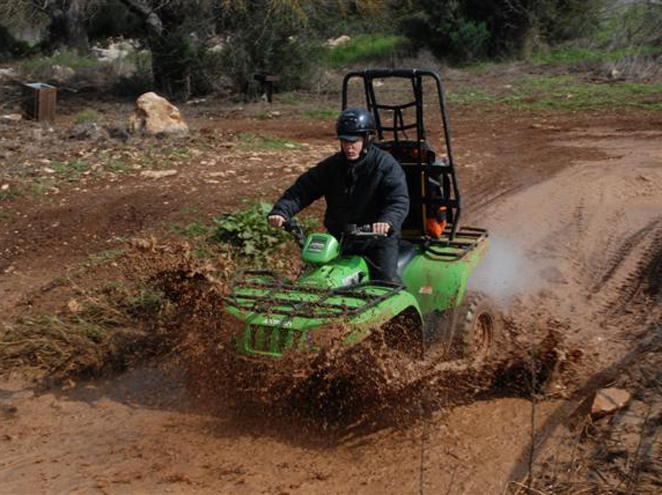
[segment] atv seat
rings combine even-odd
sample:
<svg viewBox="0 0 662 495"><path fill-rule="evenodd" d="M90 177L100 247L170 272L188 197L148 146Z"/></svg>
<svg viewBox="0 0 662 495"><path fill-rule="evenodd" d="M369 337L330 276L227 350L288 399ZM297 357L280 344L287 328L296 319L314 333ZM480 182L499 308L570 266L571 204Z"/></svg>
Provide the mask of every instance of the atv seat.
<svg viewBox="0 0 662 495"><path fill-rule="evenodd" d="M410 207L409 212L402 226L402 239L414 242L423 242L425 238L429 234L426 230L426 222L428 218L434 217L442 211L448 225L454 233L459 203L455 186L455 180L452 167L448 165L444 159L436 160L434 150L425 142L395 140L375 143L382 149L390 153L400 164L405 172L410 200Z"/></svg>
<svg viewBox="0 0 662 495"><path fill-rule="evenodd" d="M408 264L418 253L416 246L409 242L400 240L399 245L399 250L397 262L397 275L401 280L405 269Z"/></svg>

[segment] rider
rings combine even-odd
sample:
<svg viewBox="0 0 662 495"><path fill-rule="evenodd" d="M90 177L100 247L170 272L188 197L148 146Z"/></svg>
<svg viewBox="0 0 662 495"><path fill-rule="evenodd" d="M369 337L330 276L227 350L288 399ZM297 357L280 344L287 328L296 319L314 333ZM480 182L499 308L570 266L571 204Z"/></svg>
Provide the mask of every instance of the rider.
<svg viewBox="0 0 662 495"><path fill-rule="evenodd" d="M336 124L337 137L340 141L340 151L330 156L303 174L285 192L269 213L268 220L272 226L278 227L316 200L324 196L327 206L323 225L339 240L350 224L361 225L370 224L374 233L386 235L363 244L350 245L345 254L358 254L366 257L371 267L372 278L378 280L399 281L396 273L399 233L409 208L408 188L403 170L391 155L372 144L376 129L372 114L364 108L348 108L341 113Z"/></svg>

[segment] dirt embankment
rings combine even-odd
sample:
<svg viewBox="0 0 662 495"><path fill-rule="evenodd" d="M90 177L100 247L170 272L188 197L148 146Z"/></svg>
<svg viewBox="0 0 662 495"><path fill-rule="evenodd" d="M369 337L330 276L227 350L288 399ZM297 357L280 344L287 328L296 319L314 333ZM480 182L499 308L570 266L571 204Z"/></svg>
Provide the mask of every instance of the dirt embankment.
<svg viewBox="0 0 662 495"><path fill-rule="evenodd" d="M344 436L320 423L302 425L294 416L274 419L268 410L238 410L227 403L216 403L213 411L197 408L178 367L168 361L105 380L73 383L68 388L37 392L18 380L5 381L1 387L0 480L8 492L161 493L312 493L501 493L507 488L520 491L530 473L538 490L555 493L581 480L583 487L619 494L619 486L659 487L660 471L649 463L602 463L600 446L581 436L582 403L612 379L609 370L630 370L617 383L636 395L630 411L643 420L629 421L625 412L612 421L632 428L620 458L651 460L659 450L659 396L648 378L658 362L659 348L651 338L659 322L662 237L662 134L641 123L628 129L578 125L571 133L566 116L558 124L520 121L488 139L480 129L460 118L458 155L465 159L460 171L471 206L465 222L488 227L492 233L490 254L472 284L500 299L507 316L507 329L525 355L551 329L563 336L559 365L545 395L538 394L534 402L522 397L537 388L529 381L491 390L474 401L449 408L379 415ZM181 193L176 180L140 190L143 199L168 183L172 195L154 216L185 204L192 195ZM434 368L424 385L433 393L470 384L474 378L457 374L451 382L434 381ZM219 185L196 183L198 204L229 205L218 201ZM526 154L525 165L503 157L504 142ZM16 267L44 267L36 259L18 257ZM487 126L499 130L501 117L489 116ZM246 177L258 180L263 170L247 168ZM590 426L606 433L608 417ZM586 470L570 476L567 466L586 466ZM179 180L195 182L201 168ZM401 404L395 401L380 406L397 410ZM609 476L598 476L601 466L609 466ZM209 380L235 380L227 376L209 376ZM23 213L38 218L39 208ZM274 178L274 185L282 186L283 178ZM5 280L2 287L9 288L14 282Z"/></svg>

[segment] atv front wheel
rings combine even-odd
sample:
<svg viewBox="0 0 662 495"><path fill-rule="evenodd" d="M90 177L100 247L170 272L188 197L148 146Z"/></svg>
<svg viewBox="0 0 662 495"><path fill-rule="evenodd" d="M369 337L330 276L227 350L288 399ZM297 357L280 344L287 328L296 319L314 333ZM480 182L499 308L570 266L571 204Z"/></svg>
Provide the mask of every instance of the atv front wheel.
<svg viewBox="0 0 662 495"><path fill-rule="evenodd" d="M494 344L500 335L503 325L496 305L490 297L480 292L470 292L465 295L463 303L458 308L455 333L455 345L461 357L479 363L489 358L494 350Z"/></svg>

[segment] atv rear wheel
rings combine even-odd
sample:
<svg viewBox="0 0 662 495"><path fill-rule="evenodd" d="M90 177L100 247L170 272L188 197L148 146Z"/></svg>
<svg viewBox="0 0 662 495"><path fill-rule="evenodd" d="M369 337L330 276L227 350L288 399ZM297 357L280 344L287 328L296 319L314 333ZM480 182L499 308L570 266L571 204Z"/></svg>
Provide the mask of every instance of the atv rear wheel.
<svg viewBox="0 0 662 495"><path fill-rule="evenodd" d="M488 359L494 351L494 344L498 339L502 331L503 324L496 305L490 297L480 292L469 292L465 296L462 304L458 308L455 332L455 341L454 345L462 358L467 359L475 363L479 363Z"/></svg>

